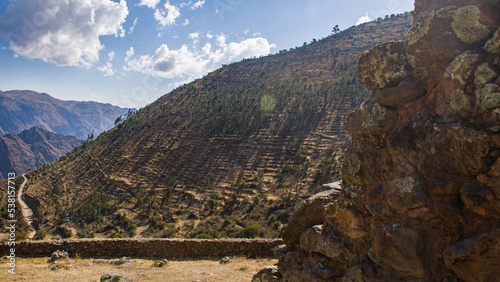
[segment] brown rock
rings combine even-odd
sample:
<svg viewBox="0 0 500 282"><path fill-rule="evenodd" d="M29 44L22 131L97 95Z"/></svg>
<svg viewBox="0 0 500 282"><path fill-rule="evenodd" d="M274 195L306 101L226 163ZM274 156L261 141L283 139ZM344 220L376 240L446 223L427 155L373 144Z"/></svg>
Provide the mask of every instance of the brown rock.
<svg viewBox="0 0 500 282"><path fill-rule="evenodd" d="M422 208L428 206L429 201L427 196L425 192L427 190L423 179L420 174L415 174L410 176L400 178L392 180L389 184L389 188L386 196L389 204L397 213L401 213Z"/></svg>
<svg viewBox="0 0 500 282"><path fill-rule="evenodd" d="M408 62L404 46L402 42L390 42L374 47L371 51L362 53L358 66L358 75L360 79L366 87L373 91L379 89L396 86L400 82L408 76L411 71L411 67Z"/></svg>
<svg viewBox="0 0 500 282"><path fill-rule="evenodd" d="M336 190L328 190L330 191L321 192L306 200L292 216L282 235L283 240L289 249L293 249L298 247L300 236L306 229L315 225L322 223L324 210L327 204L333 201L340 196L340 191Z"/></svg>
<svg viewBox="0 0 500 282"><path fill-rule="evenodd" d="M328 205L325 215L325 221L332 226L335 226L336 231L345 236L350 238L357 239L362 237L367 234L365 228L366 224L365 221L365 217L359 212L355 208L349 207L349 201L342 199L343 200L338 200L332 204Z"/></svg>
<svg viewBox="0 0 500 282"><path fill-rule="evenodd" d="M340 196L314 209L325 211L322 221L301 230L300 241L290 250L283 249L279 256L279 270L285 279L292 281L395 281L496 281L500 275L500 83L499 72L500 2L492 0L416 0L414 24L404 43L386 43L362 54L359 66L359 77L366 86L374 92L374 100L366 101L347 118L344 128L352 134L352 143L345 152L342 170L343 190Z"/></svg>
<svg viewBox="0 0 500 282"><path fill-rule="evenodd" d="M383 105L393 107L400 107L406 103L414 100L422 96L426 93L425 89L419 84L403 81L395 87L383 89L376 90L374 93L374 97L376 101Z"/></svg>
<svg viewBox="0 0 500 282"><path fill-rule="evenodd" d="M483 184L489 187L495 195L497 199L500 199L500 160L498 157L496 161L493 165L492 164L490 171L486 174L482 174L478 176L478 180Z"/></svg>
<svg viewBox="0 0 500 282"><path fill-rule="evenodd" d="M135 281L131 278L123 274L117 273L109 273L102 276L101 276L100 280L101 282L105 281L114 282L131 282Z"/></svg>
<svg viewBox="0 0 500 282"><path fill-rule="evenodd" d="M330 259L338 261L340 263L348 263L354 260L351 254L347 250L343 244L342 240L324 231L322 225L317 225L308 229L301 234L300 239L300 245L303 251L310 253L320 253L330 258Z"/></svg>
<svg viewBox="0 0 500 282"><path fill-rule="evenodd" d="M466 281L497 281L500 276L500 263L499 259L500 253L500 229L493 229L492 231L463 240L447 247L443 254L446 266L454 271L458 277Z"/></svg>
<svg viewBox="0 0 500 282"><path fill-rule="evenodd" d="M384 268L389 268L406 273L415 278L423 278L427 277L427 271L424 266L424 262L420 256L420 251L422 244L420 236L416 230L397 223L391 223L380 227L372 242L372 247L368 254L372 261Z"/></svg>
<svg viewBox="0 0 500 282"><path fill-rule="evenodd" d="M368 135L382 135L389 132L396 124L398 117L397 112L380 104L373 100L368 100L359 106L353 113L349 115L344 125L344 129L355 136Z"/></svg>
<svg viewBox="0 0 500 282"><path fill-rule="evenodd" d="M253 276L252 281L253 282L277 282L282 281L282 277L278 270L278 266L276 265L274 266L270 266L263 269Z"/></svg>

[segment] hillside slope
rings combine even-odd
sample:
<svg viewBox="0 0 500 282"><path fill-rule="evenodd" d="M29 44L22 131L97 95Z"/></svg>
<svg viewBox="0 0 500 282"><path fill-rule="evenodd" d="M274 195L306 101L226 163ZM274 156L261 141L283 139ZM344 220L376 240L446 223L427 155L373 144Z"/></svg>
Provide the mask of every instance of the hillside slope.
<svg viewBox="0 0 500 282"><path fill-rule="evenodd" d="M221 237L277 236L300 198L314 193L320 184L329 182L338 176L340 154L349 138L342 129L342 122L355 106L368 97L369 91L358 81L356 69L360 53L380 43L393 40L402 40L411 23L411 15L407 14L382 21L363 24L311 44L275 55L240 62L223 67L192 83L180 87L133 115L113 129L73 151L59 161L31 173L28 193L42 203L37 215L43 228L54 231L65 214L71 214L72 221L69 225L78 226L81 237L96 233L101 236L135 236L137 225L142 226L142 236Z"/></svg>
<svg viewBox="0 0 500 282"><path fill-rule="evenodd" d="M114 123L118 116L125 114L128 110L111 105L94 102L63 101L52 97L47 94L26 90L14 90L4 92L0 91L0 135L11 134L17 134L33 127L39 127L52 132L60 134L74 136L81 140L86 139L89 134L93 131L97 134L109 129L114 126Z"/></svg>
<svg viewBox="0 0 500 282"><path fill-rule="evenodd" d="M70 151L82 143L75 136L67 136L53 133L37 127L32 128L24 131L17 135L9 134L0 137L0 179L7 177L7 173L14 173L17 175L27 172L27 171L52 162Z"/></svg>

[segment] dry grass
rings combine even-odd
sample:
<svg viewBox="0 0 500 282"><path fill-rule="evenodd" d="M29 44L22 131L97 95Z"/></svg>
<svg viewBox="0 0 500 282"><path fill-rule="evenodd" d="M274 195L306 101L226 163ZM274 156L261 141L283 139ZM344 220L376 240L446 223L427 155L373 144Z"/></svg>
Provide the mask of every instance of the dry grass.
<svg viewBox="0 0 500 282"><path fill-rule="evenodd" d="M177 282L186 281L190 282L195 280L204 281L251 281L252 276L260 270L266 267L277 263L277 260L267 259L252 259L238 258L226 264L220 264L219 261L206 260L186 261L169 261L168 266L160 268L153 267L153 260L134 259L135 263L119 266L107 264L93 265L93 259L72 259L68 261L71 263L70 269L49 270L48 258L17 258L15 275L8 273L9 268L6 261L1 261L0 268L0 281L99 281L100 277L107 273L119 273L127 275L136 281L173 281Z"/></svg>

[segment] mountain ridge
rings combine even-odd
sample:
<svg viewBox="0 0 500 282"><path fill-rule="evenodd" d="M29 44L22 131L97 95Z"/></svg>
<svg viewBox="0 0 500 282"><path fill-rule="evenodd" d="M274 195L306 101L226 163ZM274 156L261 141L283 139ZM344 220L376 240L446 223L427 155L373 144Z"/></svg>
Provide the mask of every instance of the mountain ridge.
<svg viewBox="0 0 500 282"><path fill-rule="evenodd" d="M66 135L74 136L82 140L86 139L93 131L97 134L109 129L113 126L116 118L127 113L128 109L121 108L108 104L93 102L66 101L57 99L45 93L40 93L30 90L12 90L10 91L0 91L0 127L0 135L10 134L16 134L36 126L55 133Z"/></svg>
<svg viewBox="0 0 500 282"><path fill-rule="evenodd" d="M8 173L14 173L17 175L28 172L28 170L34 169L42 165L50 163L70 151L77 146L81 144L80 140L73 136L67 136L50 132L38 127L34 127L17 134L19 135L9 134L0 137L0 179L4 179Z"/></svg>
<svg viewBox="0 0 500 282"><path fill-rule="evenodd" d="M56 162L30 173L29 195L43 203L38 215L44 229L54 230L65 223L61 221L62 214L71 214L73 224L80 226L82 236L135 236L135 229L129 226L143 225L141 236L179 237L278 237L291 212L301 198L317 191L319 185L333 180L339 176L340 156L349 138L342 128L342 122L354 107L370 95L357 78L357 63L360 53L382 42L393 40L402 40L411 23L411 14L405 14L382 21L367 23L305 46L275 55L240 62L225 66L189 84L182 86L163 96L94 140L86 142Z"/></svg>

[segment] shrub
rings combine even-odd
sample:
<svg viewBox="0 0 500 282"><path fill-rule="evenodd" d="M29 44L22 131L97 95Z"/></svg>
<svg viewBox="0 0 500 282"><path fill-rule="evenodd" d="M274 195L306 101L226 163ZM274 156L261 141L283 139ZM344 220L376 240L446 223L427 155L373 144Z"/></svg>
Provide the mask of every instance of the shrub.
<svg viewBox="0 0 500 282"><path fill-rule="evenodd" d="M43 240L45 238L46 234L46 232L45 231L40 229L41 230L38 230L33 238L35 240Z"/></svg>
<svg viewBox="0 0 500 282"><path fill-rule="evenodd" d="M135 231L137 229L137 225L135 224L130 224L127 228L126 230L129 231Z"/></svg>
<svg viewBox="0 0 500 282"><path fill-rule="evenodd" d="M277 220L281 221L283 224L288 223L288 221L291 215L289 211L283 210L282 210L279 215L278 214Z"/></svg>
<svg viewBox="0 0 500 282"><path fill-rule="evenodd" d="M59 226L57 230L57 233L63 238L69 238L73 236L73 232L69 229L63 226Z"/></svg>
<svg viewBox="0 0 500 282"><path fill-rule="evenodd" d="M198 215L192 211L190 212L189 213L187 217L187 219L198 219Z"/></svg>
<svg viewBox="0 0 500 282"><path fill-rule="evenodd" d="M258 236L260 229L260 228L257 224L253 224L249 226L247 226L241 230L240 235L243 238L254 238Z"/></svg>
<svg viewBox="0 0 500 282"><path fill-rule="evenodd" d="M281 226L281 222L279 221L275 221L272 225L272 229L274 230L278 230Z"/></svg>
<svg viewBox="0 0 500 282"><path fill-rule="evenodd" d="M28 239L28 233L26 231L22 230L21 230L17 232L16 231L15 239L16 237L16 241L23 241L27 239Z"/></svg>
<svg viewBox="0 0 500 282"><path fill-rule="evenodd" d="M268 217L267 224L269 225L273 224L276 220L276 216L273 214L272 214Z"/></svg>
<svg viewBox="0 0 500 282"><path fill-rule="evenodd" d="M121 238L123 237L121 233L118 233L112 232L110 236L112 238Z"/></svg>

